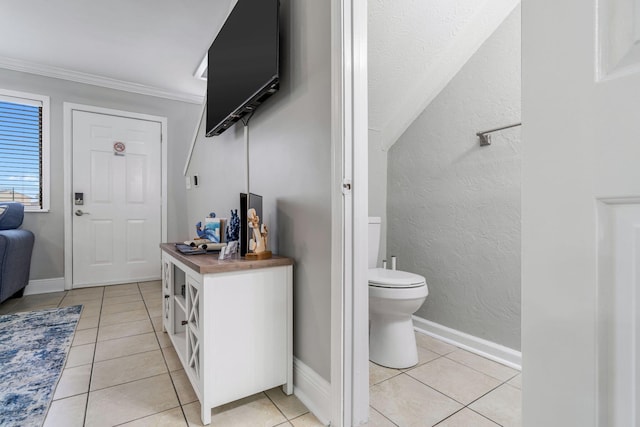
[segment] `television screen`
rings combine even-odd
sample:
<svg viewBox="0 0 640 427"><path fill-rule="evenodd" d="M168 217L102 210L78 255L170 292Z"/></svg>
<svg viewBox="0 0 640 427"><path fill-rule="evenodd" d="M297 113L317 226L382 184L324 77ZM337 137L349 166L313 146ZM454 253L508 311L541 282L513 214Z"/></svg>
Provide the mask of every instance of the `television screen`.
<svg viewBox="0 0 640 427"><path fill-rule="evenodd" d="M212 44L208 52L207 91L207 136L219 135L243 116L255 110L258 105L278 89L279 77L279 0L239 0Z"/></svg>

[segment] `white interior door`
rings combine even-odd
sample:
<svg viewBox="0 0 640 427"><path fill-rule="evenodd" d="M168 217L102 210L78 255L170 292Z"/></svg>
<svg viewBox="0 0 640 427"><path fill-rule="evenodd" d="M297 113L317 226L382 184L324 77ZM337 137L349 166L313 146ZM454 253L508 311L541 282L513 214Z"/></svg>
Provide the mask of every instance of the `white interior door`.
<svg viewBox="0 0 640 427"><path fill-rule="evenodd" d="M160 278L161 198L161 123L153 121L83 111L73 110L72 123L72 151L73 157L72 190L75 199L82 192L83 205L75 200L72 213L73 235L73 287L156 279Z"/></svg>
<svg viewBox="0 0 640 427"><path fill-rule="evenodd" d="M561 2L543 1L523 2L523 141L523 290L522 294L523 412L524 426L640 427L640 351L640 291L640 43L640 2L636 0L565 0Z"/></svg>

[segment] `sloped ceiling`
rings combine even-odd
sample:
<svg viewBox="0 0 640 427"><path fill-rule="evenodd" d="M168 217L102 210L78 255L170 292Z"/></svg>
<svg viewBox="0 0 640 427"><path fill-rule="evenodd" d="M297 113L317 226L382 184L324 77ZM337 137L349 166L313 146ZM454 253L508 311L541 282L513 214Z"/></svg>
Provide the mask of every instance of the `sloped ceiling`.
<svg viewBox="0 0 640 427"><path fill-rule="evenodd" d="M26 1L0 0L0 67L73 80L142 93L201 103L206 89L206 82L194 76L208 48L235 2L234 0L121 0L98 1L76 0L30 0Z"/></svg>
<svg viewBox="0 0 640 427"><path fill-rule="evenodd" d="M206 82L194 76L209 46L237 0L112 0L103 2L83 0L0 0L0 67L196 103L201 103L206 89ZM370 128L380 133L383 147L390 147L511 11L520 0L369 0L369 113Z"/></svg>
<svg viewBox="0 0 640 427"><path fill-rule="evenodd" d="M369 0L368 56L369 70L369 129L379 134L382 150L389 149L409 126L456 74L517 5L520 0L405 0L399 1Z"/></svg>

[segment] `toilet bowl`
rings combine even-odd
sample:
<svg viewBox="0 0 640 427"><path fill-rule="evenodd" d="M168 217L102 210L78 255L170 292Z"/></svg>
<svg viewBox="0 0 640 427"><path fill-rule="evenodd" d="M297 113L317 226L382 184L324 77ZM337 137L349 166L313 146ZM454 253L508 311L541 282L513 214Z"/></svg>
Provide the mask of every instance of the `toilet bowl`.
<svg viewBox="0 0 640 427"><path fill-rule="evenodd" d="M369 221L369 266L368 275L370 331L369 338L369 357L371 361L383 366L399 369L411 367L418 363L418 357L412 318L412 314L416 312L424 302L428 294L428 288L424 277L404 271L375 268L379 248L380 218L372 217Z"/></svg>

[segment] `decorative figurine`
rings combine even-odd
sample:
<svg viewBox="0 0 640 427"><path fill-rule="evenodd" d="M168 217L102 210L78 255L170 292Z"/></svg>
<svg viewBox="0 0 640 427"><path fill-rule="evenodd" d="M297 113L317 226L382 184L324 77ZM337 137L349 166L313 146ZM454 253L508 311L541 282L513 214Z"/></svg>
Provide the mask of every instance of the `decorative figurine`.
<svg viewBox="0 0 640 427"><path fill-rule="evenodd" d="M229 259L232 258L233 254L237 253L238 247L238 241L231 241L226 244L226 246L220 249L219 260Z"/></svg>
<svg viewBox="0 0 640 427"><path fill-rule="evenodd" d="M196 226L196 233L198 237L198 239L204 239L204 232L201 227L202 227L202 222L197 222L195 226Z"/></svg>
<svg viewBox="0 0 640 427"><path fill-rule="evenodd" d="M238 248L240 229L240 220L237 213L237 209L235 210L231 210L230 213L231 214L229 223L226 228L226 237L227 245L225 248L221 249L219 257L220 260L229 259L237 252Z"/></svg>
<svg viewBox="0 0 640 427"><path fill-rule="evenodd" d="M226 238L227 242L238 241L240 233L240 220L237 213L237 209L229 211L231 214L229 224L226 230Z"/></svg>
<svg viewBox="0 0 640 427"><path fill-rule="evenodd" d="M266 250L268 238L268 230L265 224L260 225L260 219L254 208L249 209L247 214L248 220L248 227L253 230L253 236L249 243L249 250L251 251L246 254L245 258L250 259L267 259L272 257L271 251Z"/></svg>

